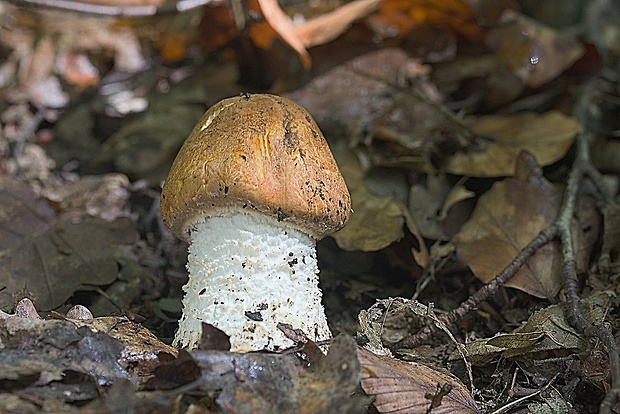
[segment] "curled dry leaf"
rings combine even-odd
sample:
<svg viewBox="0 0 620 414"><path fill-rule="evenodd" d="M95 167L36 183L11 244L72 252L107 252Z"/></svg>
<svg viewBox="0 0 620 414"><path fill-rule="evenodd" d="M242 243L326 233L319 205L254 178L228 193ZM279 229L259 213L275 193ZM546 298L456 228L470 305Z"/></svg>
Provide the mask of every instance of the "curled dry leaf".
<svg viewBox="0 0 620 414"><path fill-rule="evenodd" d="M276 0L257 0L260 6L261 11L269 25L299 56L305 68L309 69L311 65L311 58L306 48L326 43L336 38L342 34L357 20L366 16L378 8L380 0L355 0L320 16L304 22L296 26L291 19L280 7Z"/></svg>
<svg viewBox="0 0 620 414"><path fill-rule="evenodd" d="M529 86L534 88L550 81L567 69L584 54L585 48L575 39L564 36L555 30L512 10L507 10L503 15L502 20L509 23L503 24L491 29L484 38L487 46L494 50L498 59L507 66Z"/></svg>
<svg viewBox="0 0 620 414"><path fill-rule="evenodd" d="M505 115L491 115L478 117L472 120L470 125L475 132L489 140L482 140L486 147L479 151L459 152L454 154L442 168L449 173L474 177L491 177L508 176L514 173L517 158L521 151L527 151L533 155L541 166L546 166L559 160L564 156L574 141L575 136L581 130L576 120L557 111L550 111L543 114L529 113L524 113Z"/></svg>
<svg viewBox="0 0 620 414"><path fill-rule="evenodd" d="M315 78L305 86L284 95L308 110L315 119L328 139L344 135L350 135L355 139L373 129L374 124L393 107L396 93L392 85L398 84L403 75L412 61L402 49L388 48L365 54L340 65Z"/></svg>
<svg viewBox="0 0 620 414"><path fill-rule="evenodd" d="M311 19L293 27L292 29L295 34L307 48L318 45L324 44L336 38L346 31L353 23L354 21L366 16L377 9L381 0L355 0L332 11L315 18Z"/></svg>
<svg viewBox="0 0 620 414"><path fill-rule="evenodd" d="M516 358L520 357L526 359L528 364L535 358L534 353L539 353L538 356L544 360L549 354L544 352L571 352L588 348L587 340L569 324L566 318L566 304L558 304L549 306L533 313L525 323L510 333L499 334L491 338L475 340L465 344L470 360L474 365L483 366L500 356L504 358ZM581 300L580 307L584 315L593 325L598 326L603 323L610 309L615 294L609 290L597 292ZM460 358L459 353L454 353L449 357L452 361Z"/></svg>
<svg viewBox="0 0 620 414"><path fill-rule="evenodd" d="M423 239L416 226L414 219L405 205L393 196L378 197L371 193L367 188L357 159L349 153L344 154L334 148L334 153L351 194L352 208L354 212L345 227L332 235L340 247L345 250L376 251L382 249L399 240L405 235L405 225L418 242L417 249L412 250L413 257L419 265L425 267L428 262L428 251Z"/></svg>
<svg viewBox="0 0 620 414"><path fill-rule="evenodd" d="M279 6L277 0L257 0L260 6L261 11L265 19L269 25L291 48L297 52L305 68L309 69L311 65L311 59L303 43L293 31L293 24L290 18Z"/></svg>
<svg viewBox="0 0 620 414"><path fill-rule="evenodd" d="M170 396L176 398L176 392L186 392L188 388L178 386L200 378L199 384L200 390L214 399L222 412L243 414L258 413L294 413L303 414L348 413L355 414L364 412L371 399L359 392L360 368L357 345L351 336L340 335L332 340L329 351L326 356L316 349L310 351L304 347L305 362L301 364L297 354L245 353L193 350L188 353L182 349L178 358L161 365L155 372L155 378L146 387L177 388L170 392Z"/></svg>
<svg viewBox="0 0 620 414"><path fill-rule="evenodd" d="M426 179L426 183L411 186L409 194L409 208L422 235L426 238L436 240L450 240L453 235L455 225L448 220L448 215L451 209L458 204L475 196L475 194L464 186L461 181L453 185L445 174L429 174ZM467 209L461 209L460 214L469 210Z"/></svg>
<svg viewBox="0 0 620 414"><path fill-rule="evenodd" d="M379 13L371 19L370 24L376 31L393 37L395 31L400 36L406 36L415 28L421 26L428 26L447 27L453 32L475 41L481 37L483 31L477 21L477 17L472 10L467 1L454 0L417 1L399 0L384 0L381 4Z"/></svg>
<svg viewBox="0 0 620 414"><path fill-rule="evenodd" d="M374 405L380 413L409 414L446 414L450 413L467 414L479 413L475 401L463 383L457 378L449 374L441 372L423 364L398 360L390 357L376 355L364 349L360 349L359 357L362 368L362 375L361 386L368 395L375 398Z"/></svg>

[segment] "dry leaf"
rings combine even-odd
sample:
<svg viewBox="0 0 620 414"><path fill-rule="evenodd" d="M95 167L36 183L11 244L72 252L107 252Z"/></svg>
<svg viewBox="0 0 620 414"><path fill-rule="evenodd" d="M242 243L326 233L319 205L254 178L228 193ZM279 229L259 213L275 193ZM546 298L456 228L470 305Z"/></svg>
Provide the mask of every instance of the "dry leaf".
<svg viewBox="0 0 620 414"><path fill-rule="evenodd" d="M147 329L124 318L114 317L91 319L87 321L67 320L44 320L11 316L0 320L0 339L2 344L0 354L0 380L3 384L3 391L0 395L0 412L75 412L76 404L81 407L89 401L101 398L100 390L106 388L106 396L111 394L108 386L121 384L126 396L120 404L126 405L127 409L118 408L119 402L100 409L85 410L85 412L134 412L137 407L133 397L140 382L150 378L155 367L160 364L160 359L172 358L177 351L161 342ZM4 397L8 390L17 398L9 404ZM156 412L141 405L142 412ZM38 408L25 409L32 401Z"/></svg>
<svg viewBox="0 0 620 414"><path fill-rule="evenodd" d="M378 197L369 192L363 179L361 168L355 157L349 153L343 154L336 149L334 153L351 194L352 208L354 213L345 227L332 235L339 247L345 250L378 251L403 238L405 224L410 232L414 235L418 243L418 249L411 252L415 260L422 268L428 264L428 251L422 237L417 229L413 218L404 204L392 196Z"/></svg>
<svg viewBox="0 0 620 414"><path fill-rule="evenodd" d="M189 353L181 350L179 358L162 366L155 371L156 379L146 385L157 386L165 385L171 389L194 380L200 378L199 386L201 391L214 395L215 402L223 412L243 414L262 413L294 413L303 414L348 413L355 414L364 412L371 400L358 391L361 374L356 342L350 336L340 335L332 340L328 354L324 356L313 344L314 349L304 349L306 364L293 354L239 353L194 350Z"/></svg>
<svg viewBox="0 0 620 414"><path fill-rule="evenodd" d="M381 0L356 0L347 3L332 11L315 18L311 19L293 27L292 29L298 39L308 48L318 45L321 45L333 40L342 34L357 20L366 16L377 9Z"/></svg>
<svg viewBox="0 0 620 414"><path fill-rule="evenodd" d="M399 0L384 0L381 4L378 15L373 20L372 25L376 27L380 26L391 27L392 33L396 27L400 36L405 36L417 26L430 26L447 27L452 31L465 37L472 41L478 40L482 34L482 28L478 25L476 17L467 2L459 0L441 0L421 1Z"/></svg>
<svg viewBox="0 0 620 414"><path fill-rule="evenodd" d="M460 260L471 268L476 277L486 283L493 279L538 233L555 219L560 204L560 194L543 176L532 155L523 152L518 160L515 177L509 178L494 184L489 191L482 195L470 219L453 239ZM516 288L538 297L553 298L562 286L559 272L560 258L559 244L555 241L540 248L512 278L505 285Z"/></svg>
<svg viewBox="0 0 620 414"><path fill-rule="evenodd" d="M81 52L61 50L58 54L56 62L57 70L69 84L75 85L79 88L85 88L89 86L98 86L100 79L100 74L98 69L92 64L88 55Z"/></svg>
<svg viewBox="0 0 620 414"><path fill-rule="evenodd" d="M356 135L371 130L378 119L391 109L394 103L394 86L398 83L411 60L402 49L390 48L365 54L338 66L315 78L304 87L284 95L308 110L315 119L328 139L347 134L357 139Z"/></svg>
<svg viewBox="0 0 620 414"><path fill-rule="evenodd" d="M52 183L43 189L42 193L47 199L56 203L56 208L63 211L79 209L94 217L98 217L111 222L118 218L131 216L127 202L130 196L129 188L130 184L129 180L125 175L118 173L110 173L110 174L76 177Z"/></svg>
<svg viewBox="0 0 620 414"><path fill-rule="evenodd" d="M459 379L449 374L438 371L428 366L419 363L402 361L390 357L376 355L364 349L360 349L359 356L362 367L362 387L367 394L375 398L374 405L380 413L411 414L439 414L446 413L471 414L480 412L472 396Z"/></svg>
<svg viewBox="0 0 620 414"><path fill-rule="evenodd" d="M270 27L298 54L304 66L308 70L311 65L311 58L306 49L311 47L329 42L342 34L357 20L370 14L379 6L380 0L355 0L332 11L299 24L295 25L291 19L280 7L276 0L257 0L262 13ZM270 46L273 39L272 33L259 23L251 25L249 29L250 35L258 46L266 49Z"/></svg>
<svg viewBox="0 0 620 414"><path fill-rule="evenodd" d="M58 306L84 285L103 285L112 283L117 277L119 270L117 260L120 246L133 243L137 236L134 223L125 218L109 222L96 218L90 218L81 210L57 214L45 200L36 196L26 184L6 178L0 178L0 196L3 201L0 207L0 284L7 288L0 293L0 302L11 303L11 294L24 290L28 291L39 309L48 310Z"/></svg>
<svg viewBox="0 0 620 414"><path fill-rule="evenodd" d="M426 184L418 184L411 186L409 196L409 208L422 235L427 239L440 240L449 240L453 235L453 228L448 226L447 220L449 211L457 204L474 196L474 193L469 190L460 182L453 184L449 181L445 174L439 174L435 175L429 174L426 179Z"/></svg>
<svg viewBox="0 0 620 414"><path fill-rule="evenodd" d="M293 30L293 24L291 20L278 5L277 0L257 0L260 6L261 12L272 29L292 48L297 52L305 68L309 69L311 65L311 59L302 41Z"/></svg>
<svg viewBox="0 0 620 414"><path fill-rule="evenodd" d="M84 326L88 328L93 332L102 332L122 342L123 348L118 359L119 363L133 375L137 375L141 381L145 381L151 378L153 371L159 364L159 360L160 354L167 354L171 356L176 356L178 352L177 349L165 344L158 339L155 335L142 325L133 322L124 317L100 317L88 320L70 320L78 327Z"/></svg>
<svg viewBox="0 0 620 414"><path fill-rule="evenodd" d="M478 117L472 120L470 126L478 135L491 139L483 141L486 148L479 151L459 152L448 159L443 168L446 172L473 177L491 177L508 176L513 174L517 158L521 151L527 151L533 155L541 166L546 166L561 159L566 153L572 144L576 135L580 130L578 122L573 118L556 111L550 111L543 114L529 113L523 113L507 115L491 115Z"/></svg>
<svg viewBox="0 0 620 414"><path fill-rule="evenodd" d="M531 362L533 353L537 352L560 351L574 351L587 347L587 340L569 324L566 318L566 304L558 304L549 306L533 313L524 324L511 333L497 335L492 338L476 340L465 344L470 359L473 364L483 366L500 355L505 358L525 357ZM599 291L581 300L580 305L585 317L596 326L604 322L614 296L611 291ZM462 357L456 352L450 356L450 360L457 360ZM540 358L546 358L544 352Z"/></svg>
<svg viewBox="0 0 620 414"><path fill-rule="evenodd" d="M78 327L70 321L50 320L35 320L17 317L12 317L0 321L0 335L8 346L0 352L0 364L3 375L2 380L9 380L14 383L9 388L31 386L35 388L46 386L54 381L60 381L71 372L80 373L84 375L96 384L103 386L119 379L131 380L131 376L119 362L123 344L103 332L94 332L85 327ZM72 401L73 395L64 395L65 400ZM36 380L22 381L34 375Z"/></svg>
<svg viewBox="0 0 620 414"><path fill-rule="evenodd" d="M585 52L584 47L575 39L564 36L557 31L519 13L508 9L502 17L502 21L509 22L492 28L485 37L485 43L490 49L494 50L498 59L507 66L530 87L537 87L552 80L575 63Z"/></svg>

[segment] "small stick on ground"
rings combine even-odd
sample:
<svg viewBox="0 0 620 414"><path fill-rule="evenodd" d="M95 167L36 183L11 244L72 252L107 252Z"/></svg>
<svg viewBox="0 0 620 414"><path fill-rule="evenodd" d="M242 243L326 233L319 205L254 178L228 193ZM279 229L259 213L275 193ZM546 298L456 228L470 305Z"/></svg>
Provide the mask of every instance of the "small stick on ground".
<svg viewBox="0 0 620 414"><path fill-rule="evenodd" d="M611 386L599 408L601 414L612 413L612 408L620 396L620 350L608 323L595 326L581 313L576 264L572 241L571 220L574 214L575 205L579 188L584 177L589 178L597 189L600 197L606 203L613 202L605 188L601 175L590 162L587 133L580 133L576 140L576 158L571 169L559 213L555 221L540 232L538 236L522 249L515 259L498 274L496 278L481 288L457 308L446 314L437 317L446 326L451 326L469 312L496 293L499 288L518 271L537 250L552 240L559 239L562 247L562 261L561 274L566 302L566 317L569 324L586 337L599 339L606 348L609 356L611 376ZM576 106L576 116L581 125L588 125L589 109L598 96L601 79L595 79L585 85L581 100ZM424 328L395 345L393 349L412 348L429 339L438 328L436 324L429 322Z"/></svg>

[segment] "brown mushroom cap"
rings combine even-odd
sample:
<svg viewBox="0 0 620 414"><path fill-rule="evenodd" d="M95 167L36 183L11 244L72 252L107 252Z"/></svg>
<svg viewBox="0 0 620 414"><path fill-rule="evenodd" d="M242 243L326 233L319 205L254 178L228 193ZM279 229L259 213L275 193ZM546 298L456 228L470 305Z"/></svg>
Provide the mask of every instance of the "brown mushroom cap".
<svg viewBox="0 0 620 414"><path fill-rule="evenodd" d="M347 223L351 208L349 191L327 144L317 125L307 111L288 99L273 95L256 94L239 96L220 101L208 110L194 128L178 153L163 187L161 198L161 213L163 221L175 236L187 241L192 227L204 218L234 213L244 209L259 212L281 222L286 222L316 238L320 238L341 228Z"/></svg>

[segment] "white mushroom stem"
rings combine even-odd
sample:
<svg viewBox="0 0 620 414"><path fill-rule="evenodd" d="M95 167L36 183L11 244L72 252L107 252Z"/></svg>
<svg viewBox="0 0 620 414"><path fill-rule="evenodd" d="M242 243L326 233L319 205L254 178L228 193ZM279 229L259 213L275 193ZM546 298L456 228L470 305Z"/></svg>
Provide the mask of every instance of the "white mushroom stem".
<svg viewBox="0 0 620 414"><path fill-rule="evenodd" d="M293 328L300 329L313 341L324 340L331 336L321 302L322 295L318 285L318 271L314 239L300 231L258 214L245 212L227 216L213 217L197 224L191 233L188 262L189 280L184 288L183 313L174 342L175 346L195 348L200 341L202 321L212 324L230 336L231 350L241 352L266 349L271 350L283 349L294 344L276 327L279 322L290 324Z"/></svg>

